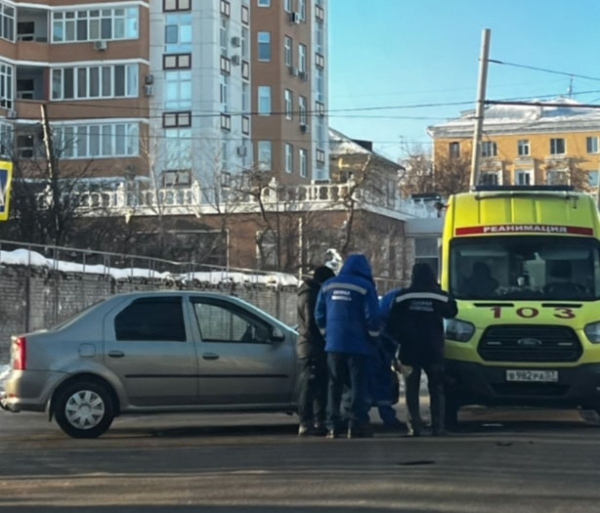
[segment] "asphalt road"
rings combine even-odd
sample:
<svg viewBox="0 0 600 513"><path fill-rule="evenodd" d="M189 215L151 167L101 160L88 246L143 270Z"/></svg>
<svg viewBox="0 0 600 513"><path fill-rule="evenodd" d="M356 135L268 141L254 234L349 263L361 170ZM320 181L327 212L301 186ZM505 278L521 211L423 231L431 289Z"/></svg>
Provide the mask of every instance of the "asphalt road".
<svg viewBox="0 0 600 513"><path fill-rule="evenodd" d="M600 511L600 427L582 420L578 412L535 412L471 410L464 415L466 433L452 437L411 439L381 432L374 439L352 440L298 439L294 419L284 415L235 415L135 417L118 419L109 433L99 440L86 441L69 439L38 415L0 413L0 512L69 513L189 513L197 511L274 513L367 512L381 511L466 513L473 512L560 512L571 513Z"/></svg>

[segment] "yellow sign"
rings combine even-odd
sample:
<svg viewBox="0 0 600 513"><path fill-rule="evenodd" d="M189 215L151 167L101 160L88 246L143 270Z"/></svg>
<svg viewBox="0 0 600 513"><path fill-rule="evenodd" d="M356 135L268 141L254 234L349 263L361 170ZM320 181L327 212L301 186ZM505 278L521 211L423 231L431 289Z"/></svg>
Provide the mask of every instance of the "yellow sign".
<svg viewBox="0 0 600 513"><path fill-rule="evenodd" d="M0 221L4 221L8 220L9 214L10 197L13 166L12 162L4 161L0 161Z"/></svg>

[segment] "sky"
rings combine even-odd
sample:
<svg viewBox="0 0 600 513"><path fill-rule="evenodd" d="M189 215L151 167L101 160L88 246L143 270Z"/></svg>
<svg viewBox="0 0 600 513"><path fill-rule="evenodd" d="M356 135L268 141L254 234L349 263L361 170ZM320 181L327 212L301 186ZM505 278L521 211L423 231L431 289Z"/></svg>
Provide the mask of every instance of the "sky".
<svg viewBox="0 0 600 513"><path fill-rule="evenodd" d="M351 137L375 141L376 150L391 158L400 158L406 148L421 144L426 148L431 148L431 141L426 132L428 126L459 115L460 111L474 108L482 28L491 28L490 58L599 78L595 80L573 78L574 99L589 103L600 103L600 30L600 0L434 0L329 0L329 110L472 101L472 105L351 112L331 112L330 125ZM489 64L487 99L503 99L567 94L570 78L496 64ZM408 117L428 119L399 119Z"/></svg>

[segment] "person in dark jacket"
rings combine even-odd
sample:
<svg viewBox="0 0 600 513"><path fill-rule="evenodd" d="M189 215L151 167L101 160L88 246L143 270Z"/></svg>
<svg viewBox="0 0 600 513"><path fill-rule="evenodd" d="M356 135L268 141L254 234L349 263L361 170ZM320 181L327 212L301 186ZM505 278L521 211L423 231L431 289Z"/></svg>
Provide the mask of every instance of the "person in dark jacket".
<svg viewBox="0 0 600 513"><path fill-rule="evenodd" d="M325 351L325 341L315 322L315 309L318 295L321 287L324 282L335 276L334 272L329 268L324 266L316 269L311 279L307 279L299 289L298 298L298 331L297 352L301 367L299 382L298 412L300 421L299 436L324 436L326 432L325 422L328 379L327 358Z"/></svg>
<svg viewBox="0 0 600 513"><path fill-rule="evenodd" d="M340 408L343 389L348 377L351 391L351 401L348 438L370 436L368 410L368 363L380 330L380 316L378 300L370 266L365 255L351 255L345 263L339 275L324 284L319 294L315 314L316 324L326 337L326 351L328 355L329 381L328 407L327 411L328 438L336 438L341 434L342 426Z"/></svg>
<svg viewBox="0 0 600 513"><path fill-rule="evenodd" d="M419 407L420 373L424 370L428 378L433 435L440 436L445 434L444 359L444 329L443 320L455 317L458 311L456 302L439 287L432 269L426 264L416 264L413 269L411 286L397 294L391 310L388 331L400 345L400 358L402 373L405 380L409 430L415 436L421 435L422 425Z"/></svg>

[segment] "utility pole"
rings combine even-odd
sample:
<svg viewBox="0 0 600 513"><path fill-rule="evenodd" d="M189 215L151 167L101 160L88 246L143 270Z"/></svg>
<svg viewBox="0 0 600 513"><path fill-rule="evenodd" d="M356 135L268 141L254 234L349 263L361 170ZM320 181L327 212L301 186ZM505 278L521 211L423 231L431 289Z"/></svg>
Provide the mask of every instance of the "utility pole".
<svg viewBox="0 0 600 513"><path fill-rule="evenodd" d="M476 122L473 137L472 160L472 164L470 182L471 189L475 188L478 182L478 174L481 149L481 143L485 104L488 67L491 29L484 29L482 32L481 52L479 62L479 73L476 112Z"/></svg>

